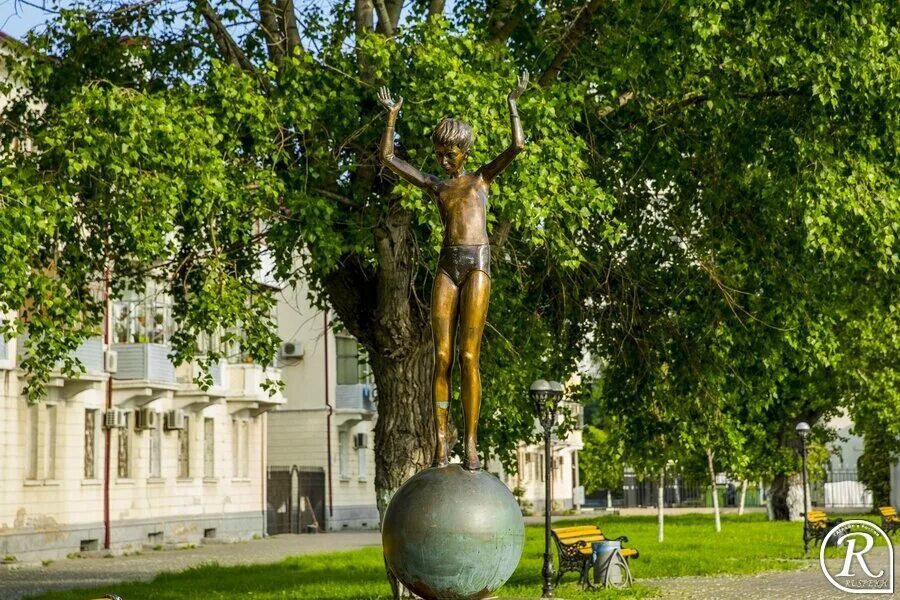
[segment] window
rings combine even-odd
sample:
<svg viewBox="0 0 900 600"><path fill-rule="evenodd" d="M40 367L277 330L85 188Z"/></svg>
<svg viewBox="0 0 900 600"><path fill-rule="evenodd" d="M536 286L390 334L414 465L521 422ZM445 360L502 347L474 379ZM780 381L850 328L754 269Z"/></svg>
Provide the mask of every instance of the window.
<svg viewBox="0 0 900 600"><path fill-rule="evenodd" d="M240 422L235 418L232 422L232 476L236 478L240 476L240 470L239 466L240 462Z"/></svg>
<svg viewBox="0 0 900 600"><path fill-rule="evenodd" d="M243 421L242 424L243 443L242 450L242 465L241 476L245 478L249 477L249 461L250 439L249 433L250 425L249 421Z"/></svg>
<svg viewBox="0 0 900 600"><path fill-rule="evenodd" d="M96 449L97 435L96 431L98 422L97 415L99 410L93 409L85 409L85 415L84 438L84 479L96 479Z"/></svg>
<svg viewBox="0 0 900 600"><path fill-rule="evenodd" d="M38 460L39 404L32 404L27 406L26 411L27 422L26 437L26 454L27 458L25 478L32 480L38 478Z"/></svg>
<svg viewBox="0 0 900 600"><path fill-rule="evenodd" d="M143 294L139 296L133 292L127 292L122 299L116 302L114 312L115 317L114 330L116 343L168 343L174 331L174 323L171 297L158 290L155 283L150 280Z"/></svg>
<svg viewBox="0 0 900 600"><path fill-rule="evenodd" d="M364 447L358 447L357 450L358 474L358 481L366 481L368 477L367 468L367 449Z"/></svg>
<svg viewBox="0 0 900 600"><path fill-rule="evenodd" d="M204 477L209 478L215 477L215 423L213 418L204 418Z"/></svg>
<svg viewBox="0 0 900 600"><path fill-rule="evenodd" d="M369 382L371 378L371 371L366 353L354 338L337 336L336 341L337 373L337 385L351 385Z"/></svg>
<svg viewBox="0 0 900 600"><path fill-rule="evenodd" d="M249 423L244 420L233 420L232 448L233 456L233 477L238 478L245 478L249 476Z"/></svg>
<svg viewBox="0 0 900 600"><path fill-rule="evenodd" d="M345 431L340 431L338 435L339 453L338 451L339 461L339 476L341 480L347 480L350 478L349 467L349 432Z"/></svg>
<svg viewBox="0 0 900 600"><path fill-rule="evenodd" d="M149 468L148 472L150 478L161 478L161 456L162 434L160 419L158 419L155 427L149 431L149 442L150 446L149 459Z"/></svg>
<svg viewBox="0 0 900 600"><path fill-rule="evenodd" d="M118 447L117 464L117 476L121 479L127 479L131 477L130 461L131 439L131 413L125 413L125 427L117 429L117 443Z"/></svg>
<svg viewBox="0 0 900 600"><path fill-rule="evenodd" d="M48 479L54 479L56 476L56 458L57 438L56 434L57 428L57 420L58 410L56 404L47 405L46 434L44 444L45 457L44 464L44 477Z"/></svg>
<svg viewBox="0 0 900 600"><path fill-rule="evenodd" d="M178 478L185 479L190 478L190 426L189 417L184 417L184 428L179 430L177 435L178 449Z"/></svg>

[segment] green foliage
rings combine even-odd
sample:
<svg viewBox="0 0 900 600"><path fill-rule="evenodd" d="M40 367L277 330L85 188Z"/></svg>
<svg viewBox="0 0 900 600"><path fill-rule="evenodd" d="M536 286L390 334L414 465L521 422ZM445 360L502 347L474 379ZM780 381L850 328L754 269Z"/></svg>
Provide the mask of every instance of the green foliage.
<svg viewBox="0 0 900 600"><path fill-rule="evenodd" d="M619 439L612 439L608 433L587 424L582 431L583 449L579 454L580 482L584 486L586 495L601 489L612 490L621 488L624 482L623 442Z"/></svg>
<svg viewBox="0 0 900 600"><path fill-rule="evenodd" d="M559 79L527 91L519 102L528 148L492 187L488 227L497 244L489 325L484 343L483 438L506 461L515 442L534 434L525 392L531 379L573 371L586 350L604 367L596 424L628 463L654 473L671 459L687 463L713 451L717 468L748 477L794 470L793 424L828 419L841 406L897 435L900 227L898 140L900 136L900 8L888 2L654 2L601 4L584 37L575 39ZM508 43L492 42L498 15L479 2L460 2L453 21L412 19L391 37L353 30L351 7L303 11L304 46L277 66L266 61L258 30L238 27L239 10L223 15L255 71L241 72L212 58L216 47L199 14L181 21L169 6L108 13L66 10L12 70L33 94L7 107L0 137L5 148L13 137L33 139L36 153L7 153L0 165L0 312L18 311L23 319L3 326L30 330L30 396L36 397L53 364L78 369L66 356L100 324L103 273L110 272L114 295L151 275L170 286L176 298L176 354L188 356L199 332L241 324L251 355L267 362L275 348L270 299L254 282L263 257L271 257L282 280L308 279L318 305L330 304L373 356L394 358L420 339L441 231L437 209L421 192L380 171L374 155L384 118L373 96L381 84L407 99L398 124L398 154L427 172L437 172L428 135L442 116L468 119L477 135L470 163L475 168L504 148L509 137L503 100L520 66L540 73L556 53L582 3L516 3ZM388 295L382 286L396 265L409 270L401 294Z"/></svg>

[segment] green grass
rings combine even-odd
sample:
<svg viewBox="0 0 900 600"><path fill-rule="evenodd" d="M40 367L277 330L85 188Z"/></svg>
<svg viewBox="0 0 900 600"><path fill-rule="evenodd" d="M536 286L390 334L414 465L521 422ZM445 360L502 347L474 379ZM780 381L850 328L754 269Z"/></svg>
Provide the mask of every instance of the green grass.
<svg viewBox="0 0 900 600"><path fill-rule="evenodd" d="M255 599L386 600L390 598L390 590L385 578L380 548L368 548L354 551L294 557L276 564L233 567L205 566L158 576L153 582L112 585L87 591L56 592L39 596L43 600L83 600L113 592L128 600L146 599L170 600ZM641 557L632 562L633 575L640 581L661 577L700 575L750 574L770 570L789 570L809 566L818 556L817 551L804 558L802 550L802 529L799 523L769 522L760 514L741 516L722 516L722 533L714 533L712 515L681 515L667 518L664 544L656 543L656 517L599 517L597 521L609 536L628 535L628 546L640 549ZM540 597L541 571L543 547L543 528L527 527L524 555L511 580L498 592L501 597ZM651 582L623 591L605 591L582 592L576 584L577 574L566 574L557 595L568 600L653 597L657 593Z"/></svg>

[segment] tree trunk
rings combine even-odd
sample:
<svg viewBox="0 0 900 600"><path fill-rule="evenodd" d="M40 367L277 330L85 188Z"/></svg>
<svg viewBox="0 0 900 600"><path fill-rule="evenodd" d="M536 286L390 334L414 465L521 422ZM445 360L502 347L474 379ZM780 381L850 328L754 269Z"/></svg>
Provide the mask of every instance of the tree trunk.
<svg viewBox="0 0 900 600"><path fill-rule="evenodd" d="M744 479L742 482L740 496L738 516L742 516L744 513L746 496L748 485L748 480Z"/></svg>
<svg viewBox="0 0 900 600"><path fill-rule="evenodd" d="M713 461L714 455L713 451L707 450L708 465L709 473L711 480L712 499L714 511L715 528L716 532L721 532L721 523L716 480L716 474Z"/></svg>
<svg viewBox="0 0 900 600"><path fill-rule="evenodd" d="M773 480L770 495L772 506L772 517L776 520L785 520L800 521L803 517L803 492L801 478L798 474L791 475L779 474Z"/></svg>
<svg viewBox="0 0 900 600"><path fill-rule="evenodd" d="M664 540L664 494L665 474L665 470L661 468L659 475L657 504L658 512L658 543L662 543Z"/></svg>
<svg viewBox="0 0 900 600"><path fill-rule="evenodd" d="M612 495L611 490L607 489L607 511L609 511L613 509Z"/></svg>

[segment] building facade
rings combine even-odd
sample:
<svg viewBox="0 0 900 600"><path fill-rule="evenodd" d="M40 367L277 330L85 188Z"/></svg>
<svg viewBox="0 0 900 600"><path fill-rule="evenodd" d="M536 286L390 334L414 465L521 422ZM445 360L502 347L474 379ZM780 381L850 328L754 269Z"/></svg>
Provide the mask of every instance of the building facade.
<svg viewBox="0 0 900 600"><path fill-rule="evenodd" d="M24 338L0 341L0 555L28 561L58 558L74 553L99 550L117 552L214 539L247 539L265 533L266 412L284 402L280 395L271 396L261 387L266 378L278 378L278 371L238 359L220 363L211 370L212 386L204 390L194 382L198 369L191 363L176 368L169 358L170 315L163 304L135 300L117 303L108 343L101 336L87 340L75 353L86 371L78 377L54 376L43 401L30 405L22 394L25 374L17 367L27 344Z"/></svg>
<svg viewBox="0 0 900 600"><path fill-rule="evenodd" d="M365 355L353 337L334 330L334 313L314 309L308 300L306 287L285 288L278 303L279 332L283 341L279 363L284 383L285 405L269 416L268 427L270 533L376 528L379 524L374 485L374 424L377 417L374 385Z"/></svg>
<svg viewBox="0 0 900 600"><path fill-rule="evenodd" d="M583 448L581 430L583 426L582 407L578 403L566 402L565 407L576 420L576 427L567 433L566 438L551 437L551 510L557 512L579 509L584 500L578 470L579 451ZM515 473L507 472L501 463L495 459L488 461L487 470L500 478L516 496L525 514L543 514L545 503L546 469L544 444L532 445L520 444L516 451L517 468ZM542 432L540 425L536 422L536 431Z"/></svg>

